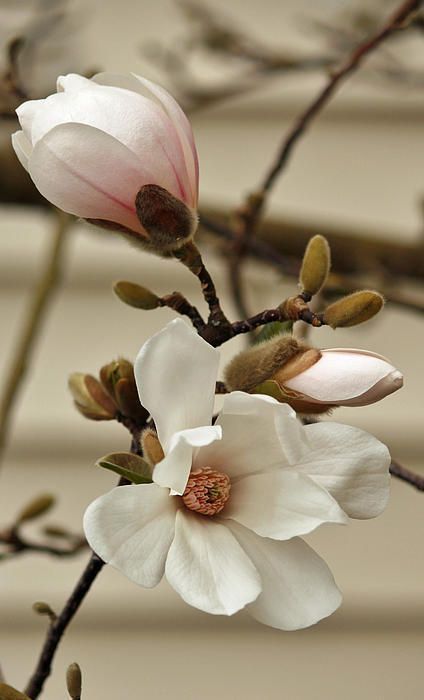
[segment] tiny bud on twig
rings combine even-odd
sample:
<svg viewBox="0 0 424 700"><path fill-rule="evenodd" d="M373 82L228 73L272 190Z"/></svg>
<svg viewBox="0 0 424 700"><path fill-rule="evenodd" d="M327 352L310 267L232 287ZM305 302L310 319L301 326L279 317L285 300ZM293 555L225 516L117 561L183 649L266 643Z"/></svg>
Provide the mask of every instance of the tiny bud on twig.
<svg viewBox="0 0 424 700"><path fill-rule="evenodd" d="M326 308L323 314L323 319L325 323L333 328L354 326L364 322L370 319L374 316L382 309L384 302L382 295L377 292L368 290L362 290L349 295L335 302Z"/></svg>
<svg viewBox="0 0 424 700"><path fill-rule="evenodd" d="M66 679L67 689L70 696L72 700L80 700L81 696L82 684L82 680L81 669L77 663L73 663L67 668Z"/></svg>
<svg viewBox="0 0 424 700"><path fill-rule="evenodd" d="M53 622L57 619L57 615L52 609L46 602L38 601L33 604L32 609L36 614L49 617L50 621Z"/></svg>
<svg viewBox="0 0 424 700"><path fill-rule="evenodd" d="M120 281L114 284L113 288L116 295L120 300L131 307L146 310L151 310L160 307L160 298L148 289L140 285L127 281Z"/></svg>
<svg viewBox="0 0 424 700"><path fill-rule="evenodd" d="M303 293L312 296L318 293L324 285L327 279L330 269L331 261L330 248L326 239L320 235L316 235L308 243L303 259L299 280Z"/></svg>
<svg viewBox="0 0 424 700"><path fill-rule="evenodd" d="M35 519L45 514L52 508L56 501L55 497L51 494L41 494L28 503L17 517L16 522L18 524Z"/></svg>

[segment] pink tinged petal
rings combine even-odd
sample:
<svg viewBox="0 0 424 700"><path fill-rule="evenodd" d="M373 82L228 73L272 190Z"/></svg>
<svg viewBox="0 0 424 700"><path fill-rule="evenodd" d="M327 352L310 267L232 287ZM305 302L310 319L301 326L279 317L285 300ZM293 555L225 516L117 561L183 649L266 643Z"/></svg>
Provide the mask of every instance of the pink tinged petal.
<svg viewBox="0 0 424 700"><path fill-rule="evenodd" d="M38 110L32 121L31 130L31 137L34 144L57 125L72 122L84 124L97 128L115 138L130 149L139 159L145 173L144 181L140 184L159 184L180 199L184 199L184 183L180 183L179 170L185 166L178 140L170 134L169 120L155 103L135 93L120 88L102 87L88 80L88 87L72 92L61 92L50 96L44 100L43 108Z"/></svg>
<svg viewBox="0 0 424 700"><path fill-rule="evenodd" d="M249 476L232 485L231 495L221 515L226 518L231 518L263 537L267 537L278 540L286 540L299 535L307 534L322 524L328 522L343 524L349 520L332 496L325 489L306 476L287 469L264 474Z"/></svg>
<svg viewBox="0 0 424 700"><path fill-rule="evenodd" d="M119 570L132 581L144 587L152 587L158 584L164 574L165 562L174 534L177 500L169 497L168 492L154 484L145 484L132 486L121 486L98 498L87 509L84 516L84 531L90 546L103 560Z"/></svg>
<svg viewBox="0 0 424 700"><path fill-rule="evenodd" d="M175 319L143 345L135 361L134 370L141 403L151 413L156 425L158 436L165 453L169 451L173 434L185 430L211 424L219 359L219 352L199 337L197 333L181 319Z"/></svg>
<svg viewBox="0 0 424 700"><path fill-rule="evenodd" d="M135 213L134 203L136 194L145 175L136 157L123 145L100 130L85 125L68 123L55 127L35 145L29 164L29 172L36 186L44 197L63 210L80 217L104 219L121 224L135 231L142 233L142 228Z"/></svg>
<svg viewBox="0 0 424 700"><path fill-rule="evenodd" d="M186 203L193 208L197 207L199 171L198 159L191 125L184 112L171 95L162 87L136 74L123 75L108 73L101 73L94 76L93 81L99 84L119 87L133 91L144 96L154 97L157 102L162 108L172 124L175 135L178 139L184 156L189 187L191 194L191 200Z"/></svg>
<svg viewBox="0 0 424 700"><path fill-rule="evenodd" d="M308 369L285 383L287 387L301 393L317 402L332 403L343 405L367 405L383 398L402 386L403 380L401 373L382 357L374 354L352 349L332 349L322 351L322 357Z"/></svg>
<svg viewBox="0 0 424 700"><path fill-rule="evenodd" d="M29 160L32 150L32 146L30 142L25 135L23 131L16 131L12 136L12 144L16 154L22 166L28 171L29 165Z"/></svg>
<svg viewBox="0 0 424 700"><path fill-rule="evenodd" d="M373 436L358 428L336 423L322 423L305 426L305 431L310 450L306 458L299 462L296 468L310 476L332 494L346 513L352 518L365 519L377 516L385 509L389 495L389 468L391 460L387 447Z"/></svg>
<svg viewBox="0 0 424 700"><path fill-rule="evenodd" d="M171 488L174 494L183 495L193 462L193 458L200 447L213 443L217 440L221 440L222 432L220 426L205 426L197 428L181 431L174 434L171 439L168 452L164 459L155 466L153 477L153 481L163 487Z"/></svg>
<svg viewBox="0 0 424 700"><path fill-rule="evenodd" d="M282 542L260 537L251 531L235 523L231 523L231 529L239 542L260 573L262 582L262 592L254 603L250 604L247 609L250 614L261 623L280 629L289 631L308 627L331 614L340 606L342 596L326 563L303 540L296 538Z"/></svg>
<svg viewBox="0 0 424 700"><path fill-rule="evenodd" d="M232 615L247 604L256 599L261 590L261 580L257 570L229 530L223 525L209 518L191 513L182 508L177 514L174 540L170 548L166 564L166 576L170 584L188 604L212 614Z"/></svg>
<svg viewBox="0 0 424 700"><path fill-rule="evenodd" d="M200 450L195 463L196 467L207 466L226 473L232 480L251 474L267 472L294 464L302 457L306 448L303 444L303 428L297 419L293 410L285 404L281 404L270 397L258 395L252 395L241 392L233 392L225 397L223 407L216 424L222 427L223 437L221 442Z"/></svg>

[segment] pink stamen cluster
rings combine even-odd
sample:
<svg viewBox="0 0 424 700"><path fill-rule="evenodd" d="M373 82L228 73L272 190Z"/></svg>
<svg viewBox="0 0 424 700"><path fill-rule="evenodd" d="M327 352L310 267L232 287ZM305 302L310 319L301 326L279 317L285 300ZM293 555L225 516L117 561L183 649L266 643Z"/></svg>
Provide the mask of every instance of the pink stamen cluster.
<svg viewBox="0 0 424 700"><path fill-rule="evenodd" d="M192 471L186 486L182 499L187 508L203 515L212 516L222 511L229 497L231 486L230 479L226 474L213 470L206 466L205 468Z"/></svg>

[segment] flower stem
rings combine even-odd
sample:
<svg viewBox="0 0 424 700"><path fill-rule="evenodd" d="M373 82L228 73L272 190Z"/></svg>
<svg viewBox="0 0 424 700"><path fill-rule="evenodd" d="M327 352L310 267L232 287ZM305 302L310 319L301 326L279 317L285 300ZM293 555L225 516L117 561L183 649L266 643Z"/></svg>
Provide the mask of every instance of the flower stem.
<svg viewBox="0 0 424 700"><path fill-rule="evenodd" d="M55 210L56 226L44 269L27 312L27 317L20 337L14 352L14 358L0 403L0 460L6 446L8 434L14 407L23 381L27 371L36 340L39 334L43 320L49 304L58 285L64 256L64 245L67 231L72 220L69 215Z"/></svg>

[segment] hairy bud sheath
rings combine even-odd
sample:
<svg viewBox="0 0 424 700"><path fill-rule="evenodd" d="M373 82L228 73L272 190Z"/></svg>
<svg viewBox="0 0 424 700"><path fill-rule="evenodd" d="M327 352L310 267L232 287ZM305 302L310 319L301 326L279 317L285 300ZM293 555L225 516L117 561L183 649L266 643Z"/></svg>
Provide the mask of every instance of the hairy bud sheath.
<svg viewBox="0 0 424 700"><path fill-rule="evenodd" d="M330 248L326 239L320 235L315 235L309 242L305 251L299 278L299 282L303 292L312 297L319 292L326 282L330 270L331 260Z"/></svg>
<svg viewBox="0 0 424 700"><path fill-rule="evenodd" d="M13 134L12 141L17 156L43 196L57 207L105 228L118 231L154 252L165 254L179 247L194 234L198 194L198 161L192 130L186 115L169 93L158 85L140 76L101 73L90 79L74 74L58 77L57 93L44 100L27 101L16 110L22 130Z"/></svg>
<svg viewBox="0 0 424 700"><path fill-rule="evenodd" d="M76 663L72 663L67 670L66 677L67 689L71 699L74 700L80 700L81 696L82 686L82 676L80 666Z"/></svg>
<svg viewBox="0 0 424 700"><path fill-rule="evenodd" d="M381 356L366 351L346 349L318 350L299 345L293 338L279 337L241 353L235 357L225 370L225 379L228 389L270 394L279 400L290 404L297 412L310 414L323 413L336 406L362 406L374 403L400 388L404 382L400 372Z"/></svg>
<svg viewBox="0 0 424 700"><path fill-rule="evenodd" d="M339 300L328 306L323 315L323 319L326 324L334 328L355 326L370 319L378 313L382 308L384 304L384 299L382 295L377 292L369 290L362 290L351 294Z"/></svg>

